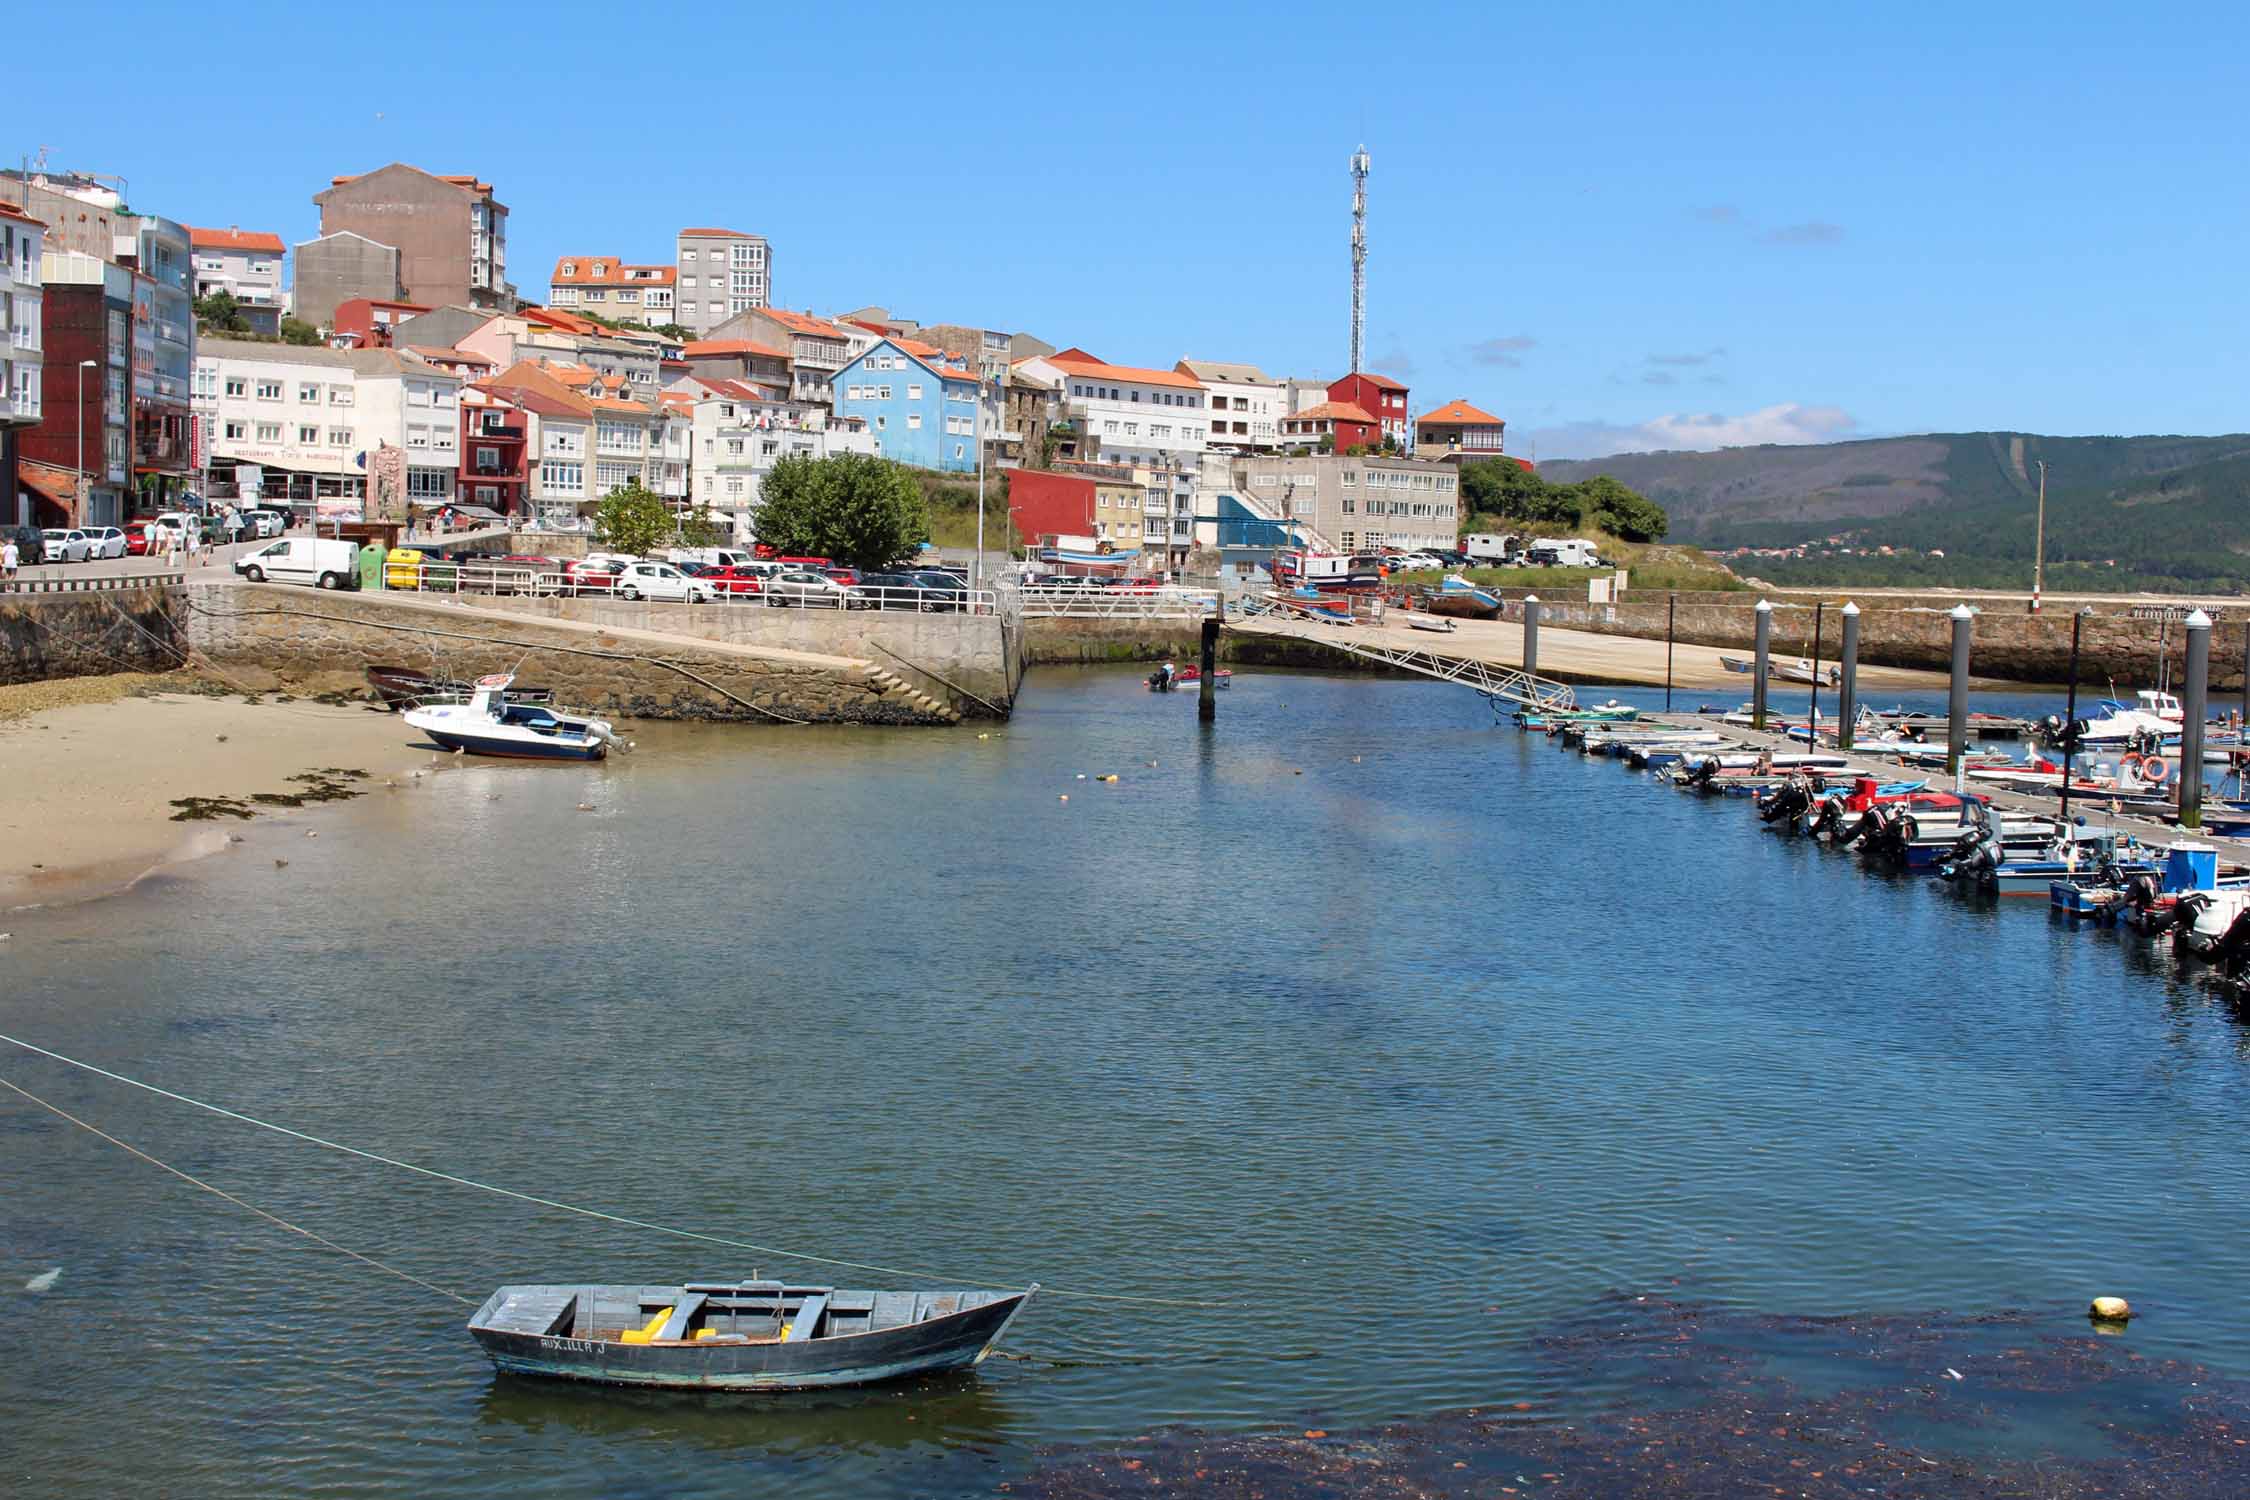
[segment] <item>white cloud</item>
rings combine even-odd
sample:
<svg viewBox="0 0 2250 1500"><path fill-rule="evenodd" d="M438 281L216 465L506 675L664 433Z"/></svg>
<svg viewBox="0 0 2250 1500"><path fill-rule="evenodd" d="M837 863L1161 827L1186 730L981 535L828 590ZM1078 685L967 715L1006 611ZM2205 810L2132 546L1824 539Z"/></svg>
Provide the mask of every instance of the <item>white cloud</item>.
<svg viewBox="0 0 2250 1500"><path fill-rule="evenodd" d="M1716 413L1676 413L1629 425L1594 421L1565 423L1531 433L1543 458L1599 458L1623 453L1671 450L1710 451L1722 448L1771 444L1792 445L1838 441L1852 436L1859 424L1839 407L1783 403L1736 415Z"/></svg>

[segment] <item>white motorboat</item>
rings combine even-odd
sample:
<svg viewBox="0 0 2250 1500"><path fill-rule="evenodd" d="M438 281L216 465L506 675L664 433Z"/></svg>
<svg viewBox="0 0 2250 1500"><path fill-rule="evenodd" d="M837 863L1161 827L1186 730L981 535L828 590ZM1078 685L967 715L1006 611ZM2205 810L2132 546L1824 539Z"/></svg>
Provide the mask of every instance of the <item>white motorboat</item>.
<svg viewBox="0 0 2250 1500"><path fill-rule="evenodd" d="M1453 619L1445 617L1416 612L1406 614L1406 622L1409 628L1438 633L1453 633L1457 628Z"/></svg>
<svg viewBox="0 0 2250 1500"><path fill-rule="evenodd" d="M513 674L494 674L478 678L466 701L427 703L404 712L403 720L448 750L508 758L591 761L602 759L611 748L630 749L606 720L557 710L548 702L511 700L508 690L514 680Z"/></svg>

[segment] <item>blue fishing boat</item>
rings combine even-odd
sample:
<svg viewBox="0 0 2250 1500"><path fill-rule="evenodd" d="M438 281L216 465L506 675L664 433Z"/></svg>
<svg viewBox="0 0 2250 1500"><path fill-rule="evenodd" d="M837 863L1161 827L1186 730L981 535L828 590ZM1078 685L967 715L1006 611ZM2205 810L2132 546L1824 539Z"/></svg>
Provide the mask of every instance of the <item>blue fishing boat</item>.
<svg viewBox="0 0 2250 1500"><path fill-rule="evenodd" d="M1458 574L1448 574L1427 596L1426 607L1430 613L1480 619L1490 619L1498 616L1503 608L1500 596L1475 585Z"/></svg>

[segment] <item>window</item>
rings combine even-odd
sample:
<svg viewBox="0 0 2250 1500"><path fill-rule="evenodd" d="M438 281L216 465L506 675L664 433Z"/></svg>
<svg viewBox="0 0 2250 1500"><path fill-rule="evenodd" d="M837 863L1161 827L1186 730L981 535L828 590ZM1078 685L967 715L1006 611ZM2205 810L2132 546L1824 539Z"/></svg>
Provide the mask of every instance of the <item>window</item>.
<svg viewBox="0 0 2250 1500"><path fill-rule="evenodd" d="M546 431L544 453L549 456L576 457L582 456L584 436L582 432L565 428L551 428Z"/></svg>
<svg viewBox="0 0 2250 1500"><path fill-rule="evenodd" d="M282 399L284 385L278 380L259 380L256 384L256 399L278 401Z"/></svg>
<svg viewBox="0 0 2250 1500"><path fill-rule="evenodd" d="M965 456L965 445L957 443L954 448L954 459L959 460Z"/></svg>
<svg viewBox="0 0 2250 1500"><path fill-rule="evenodd" d="M877 387L878 399L885 401L892 399L892 388L887 383Z"/></svg>
<svg viewBox="0 0 2250 1500"><path fill-rule="evenodd" d="M333 385L328 388L328 399L330 406L351 406L354 402L354 388L348 385Z"/></svg>
<svg viewBox="0 0 2250 1500"><path fill-rule="evenodd" d="M1124 435L1131 437L1138 436L1139 424L1136 422L1129 421L1124 424Z"/></svg>
<svg viewBox="0 0 2250 1500"><path fill-rule="evenodd" d="M622 487L637 477L630 466L618 464L598 464L596 471L597 488L604 494Z"/></svg>
<svg viewBox="0 0 2250 1500"><path fill-rule="evenodd" d="M565 261L561 267L561 275L566 278L576 275L576 264L572 261Z"/></svg>
<svg viewBox="0 0 2250 1500"><path fill-rule="evenodd" d="M244 377L228 377L224 383L226 397L235 398L242 398L247 396L247 383Z"/></svg>
<svg viewBox="0 0 2250 1500"><path fill-rule="evenodd" d="M327 434L328 446L341 448L350 446L352 439L352 431L348 428L329 428Z"/></svg>
<svg viewBox="0 0 2250 1500"><path fill-rule="evenodd" d="M301 425L297 429L297 441L300 445L311 446L317 445L320 441L321 431L318 425Z"/></svg>
<svg viewBox="0 0 2250 1500"><path fill-rule="evenodd" d="M405 446L410 449L427 449L430 445L430 429L424 425L414 425L407 428Z"/></svg>
<svg viewBox="0 0 2250 1500"><path fill-rule="evenodd" d="M919 412L907 414L907 427L911 430L919 430L922 424L922 417Z"/></svg>
<svg viewBox="0 0 2250 1500"><path fill-rule="evenodd" d="M726 481L726 494L731 498L739 498L744 492L744 479L740 476L729 476Z"/></svg>
<svg viewBox="0 0 2250 1500"><path fill-rule="evenodd" d="M262 443L277 443L281 440L282 428L280 423L261 423L257 424L257 440Z"/></svg>
<svg viewBox="0 0 2250 1500"><path fill-rule="evenodd" d="M297 399L300 404L319 404L321 400L321 388L318 383L304 382L299 384Z"/></svg>
<svg viewBox="0 0 2250 1500"><path fill-rule="evenodd" d="M906 400L920 402L924 396L923 386L919 383L909 383L906 388Z"/></svg>
<svg viewBox="0 0 2250 1500"><path fill-rule="evenodd" d="M208 399L215 398L217 391L216 371L206 366L199 366L195 371L193 393L196 398Z"/></svg>
<svg viewBox="0 0 2250 1500"><path fill-rule="evenodd" d="M1350 515L1356 512L1356 497L1346 496L1341 499L1341 510L1343 514Z"/></svg>
<svg viewBox="0 0 2250 1500"><path fill-rule="evenodd" d="M730 456L739 456L743 454L745 449L745 440L737 437L727 439L727 450Z"/></svg>
<svg viewBox="0 0 2250 1500"><path fill-rule="evenodd" d="M227 421L225 425L225 437L230 440L240 441L246 437L246 423L239 421Z"/></svg>
<svg viewBox="0 0 2250 1500"><path fill-rule="evenodd" d="M541 482L543 487L552 490L583 491L583 469L581 463L544 461L541 466Z"/></svg>
<svg viewBox="0 0 2250 1500"><path fill-rule="evenodd" d="M1345 488L1354 488L1357 484L1357 471L1346 470L1341 473L1341 485Z"/></svg>

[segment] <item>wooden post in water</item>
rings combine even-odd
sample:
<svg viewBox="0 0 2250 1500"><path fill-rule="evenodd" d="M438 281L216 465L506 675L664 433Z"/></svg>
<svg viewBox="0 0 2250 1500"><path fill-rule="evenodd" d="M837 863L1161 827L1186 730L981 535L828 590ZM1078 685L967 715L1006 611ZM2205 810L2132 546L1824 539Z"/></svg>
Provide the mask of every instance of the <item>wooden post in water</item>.
<svg viewBox="0 0 2250 1500"><path fill-rule="evenodd" d="M1857 708L1856 678L1860 612L1855 602L1847 602L1842 611L1842 643L1840 649L1840 670L1838 708L1839 725L1837 742L1839 750L1851 751L1854 741L1854 724Z"/></svg>
<svg viewBox="0 0 2250 1500"><path fill-rule="evenodd" d="M1947 735L1947 768L1958 789L1962 782L1962 762L1966 746L1968 710L1967 690L1971 634L1974 612L1965 603L1956 606L1951 613L1951 673Z"/></svg>
<svg viewBox="0 0 2250 1500"><path fill-rule="evenodd" d="M1538 668L1538 635L1541 603L1535 594L1528 594L1523 601L1523 655L1522 670L1528 676L1536 676Z"/></svg>
<svg viewBox="0 0 2250 1500"><path fill-rule="evenodd" d="M1820 660L1824 621L1824 601L1816 601L1816 625L1810 662L1811 685L1807 743L1808 751L1817 751L1817 725L1818 691L1820 684Z"/></svg>
<svg viewBox="0 0 2250 1500"><path fill-rule="evenodd" d="M1198 717L1201 723L1215 722L1217 674L1217 646L1221 622L1214 616L1205 618L1201 625L1199 702Z"/></svg>
<svg viewBox="0 0 2250 1500"><path fill-rule="evenodd" d="M2177 770L2179 822L2190 830L2199 828L2203 785L2202 761L2207 705L2207 685L2212 621L2207 613L2198 608L2186 620L2185 680L2181 697L2183 713L2180 760Z"/></svg>
<svg viewBox="0 0 2250 1500"><path fill-rule="evenodd" d="M1769 600L1761 599L1755 607L1755 622L1752 706L1752 728L1762 732L1766 726L1772 607Z"/></svg>
<svg viewBox="0 0 2250 1500"><path fill-rule="evenodd" d="M1665 697L1665 708L1667 712L1672 710L1674 648L1674 620L1676 608L1676 592L1668 593L1667 608L1667 644Z"/></svg>
<svg viewBox="0 0 2250 1500"><path fill-rule="evenodd" d="M2092 612L2091 606L2082 606L2073 616L2072 639L2069 663L2065 722L2062 738L2064 754L2063 758L2060 815L2065 838L2069 838L2072 765L2078 738L2076 727L2076 694L2078 685L2080 642L2083 623Z"/></svg>

